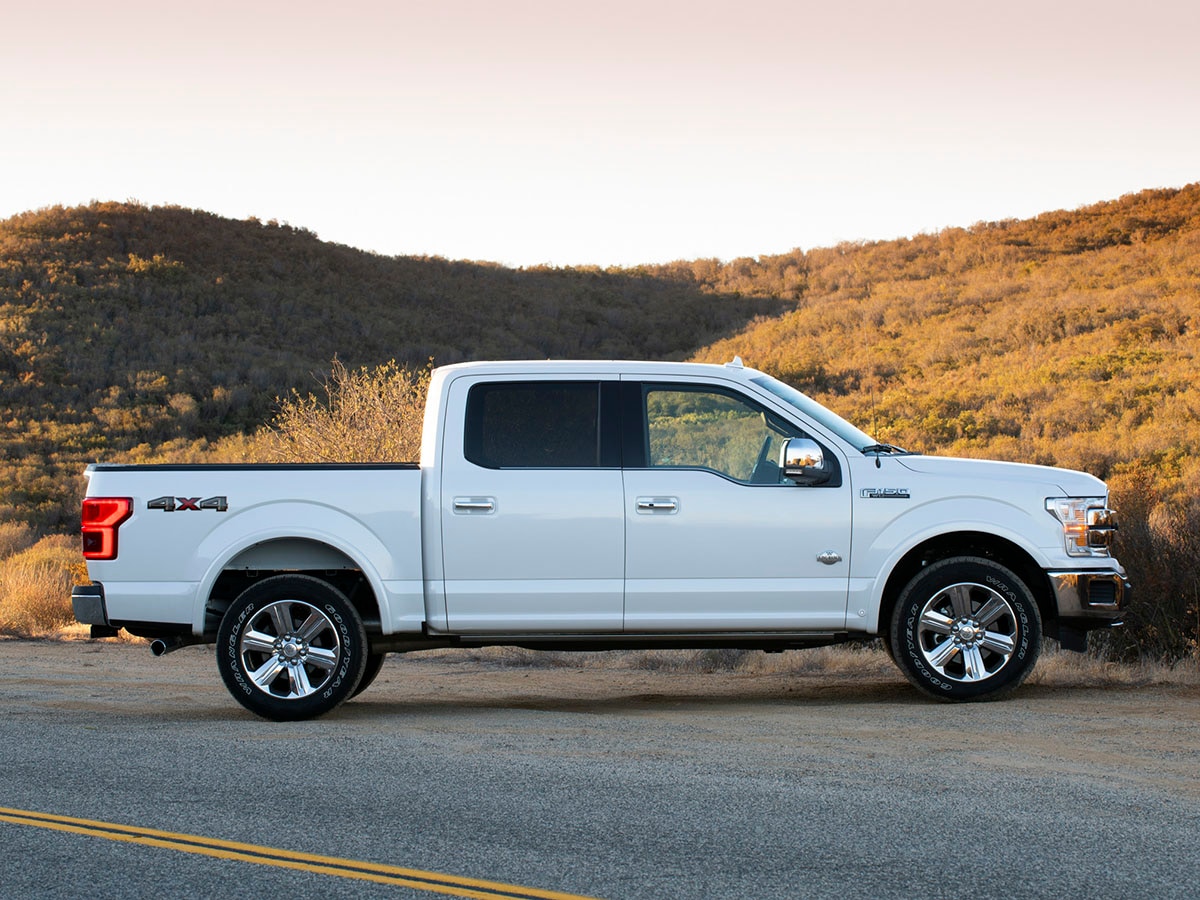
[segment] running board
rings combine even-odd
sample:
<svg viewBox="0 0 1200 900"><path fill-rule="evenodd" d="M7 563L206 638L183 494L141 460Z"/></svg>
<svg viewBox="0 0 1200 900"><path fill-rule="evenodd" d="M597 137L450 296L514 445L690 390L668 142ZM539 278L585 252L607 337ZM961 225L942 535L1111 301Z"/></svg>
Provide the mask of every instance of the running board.
<svg viewBox="0 0 1200 900"><path fill-rule="evenodd" d="M424 638L400 635L392 636L372 636L372 649L376 652L405 652L456 647L472 649L493 646L512 646L535 650L558 651L589 651L655 649L753 649L771 651L827 646L857 640L870 640L874 636L842 632L775 632L650 633L490 633L451 635L430 633Z"/></svg>

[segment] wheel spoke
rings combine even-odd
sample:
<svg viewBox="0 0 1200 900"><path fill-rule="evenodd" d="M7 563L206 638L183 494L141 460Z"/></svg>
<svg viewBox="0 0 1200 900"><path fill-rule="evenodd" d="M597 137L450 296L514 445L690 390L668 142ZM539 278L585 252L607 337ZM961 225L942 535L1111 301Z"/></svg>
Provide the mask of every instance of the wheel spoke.
<svg viewBox="0 0 1200 900"><path fill-rule="evenodd" d="M288 667L289 671L289 677L293 696L306 697L313 692L313 687L309 680L307 672L303 665L293 665Z"/></svg>
<svg viewBox="0 0 1200 900"><path fill-rule="evenodd" d="M940 634L947 635L952 632L953 619L952 619L933 609L927 609L921 616L920 621L920 625L924 628Z"/></svg>
<svg viewBox="0 0 1200 900"><path fill-rule="evenodd" d="M241 648L243 652L249 651L267 653L269 654L274 652L275 648L274 644L275 638L262 632L255 630L249 630L243 636L241 642Z"/></svg>
<svg viewBox="0 0 1200 900"><path fill-rule="evenodd" d="M953 639L948 639L926 653L930 663L939 669L944 668L960 650L960 648Z"/></svg>
<svg viewBox="0 0 1200 900"><path fill-rule="evenodd" d="M985 628L993 623L1004 614L1010 611L1008 604L999 596L993 596L980 609L974 616L981 626Z"/></svg>
<svg viewBox="0 0 1200 900"><path fill-rule="evenodd" d="M978 681L989 676L979 648L976 644L963 648L964 668L964 681Z"/></svg>
<svg viewBox="0 0 1200 900"><path fill-rule="evenodd" d="M292 632L292 623L290 614L287 608L288 604L285 602L280 602L271 605L268 609L268 613L277 631L278 636L282 637Z"/></svg>
<svg viewBox="0 0 1200 900"><path fill-rule="evenodd" d="M323 630L329 626L329 621L323 614L316 610L314 610L301 625L294 631L297 637L307 643L311 643Z"/></svg>
<svg viewBox="0 0 1200 900"><path fill-rule="evenodd" d="M270 685L278 676L283 667L277 657L272 654L262 666L248 673L252 681L263 690L269 692Z"/></svg>
<svg viewBox="0 0 1200 900"><path fill-rule="evenodd" d="M981 646L996 653L1000 654L1006 657L1011 656L1015 649L1015 641L1013 636L1005 635L998 632L986 631L981 640Z"/></svg>
<svg viewBox="0 0 1200 900"><path fill-rule="evenodd" d="M955 618L967 618L971 616L972 610L969 585L960 584L950 587L945 593L950 598Z"/></svg>
<svg viewBox="0 0 1200 900"><path fill-rule="evenodd" d="M335 667L338 657L338 651L324 648L310 647L306 659L308 663L327 671L331 670Z"/></svg>

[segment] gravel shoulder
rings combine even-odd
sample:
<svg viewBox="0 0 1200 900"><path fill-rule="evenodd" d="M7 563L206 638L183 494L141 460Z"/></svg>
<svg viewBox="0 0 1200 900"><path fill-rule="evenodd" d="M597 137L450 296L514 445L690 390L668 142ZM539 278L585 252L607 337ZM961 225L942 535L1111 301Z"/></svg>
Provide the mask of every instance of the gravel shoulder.
<svg viewBox="0 0 1200 900"><path fill-rule="evenodd" d="M602 653L574 666L571 654L556 654L552 665L526 663L539 654L440 652L389 656L382 673L368 690L319 722L351 721L364 728L378 717L380 729L421 726L422 716L455 717L461 726L473 710L522 710L630 717L642 724L685 727L691 735L720 733L729 742L751 739L785 715L789 728L778 737L789 743L797 735L831 750L847 744L874 758L910 758L924 754L971 753L981 764L1086 777L1103 771L1106 777L1200 796L1200 684L1193 674L1148 673L1111 666L1078 667L1072 654L1043 661L1036 675L1008 700L979 704L943 704L927 700L910 687L881 652L832 657L835 663L809 671L771 664L771 657L748 671L675 671L658 659L656 668L633 668ZM155 659L145 646L112 641L0 640L0 685L4 706L146 721L193 717L214 722L256 721L232 701L219 680L211 647L192 647ZM802 661L808 650L782 656ZM489 715L480 728L495 727Z"/></svg>

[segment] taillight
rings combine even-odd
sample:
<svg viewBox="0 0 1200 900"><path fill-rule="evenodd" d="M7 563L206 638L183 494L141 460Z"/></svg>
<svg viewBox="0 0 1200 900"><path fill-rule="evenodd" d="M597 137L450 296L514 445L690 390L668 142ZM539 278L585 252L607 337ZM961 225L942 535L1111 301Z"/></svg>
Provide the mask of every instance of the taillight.
<svg viewBox="0 0 1200 900"><path fill-rule="evenodd" d="M132 515L133 503L132 498L112 498L96 497L84 499L82 509L82 545L84 559L97 560L110 560L117 558L117 533L119 526Z"/></svg>

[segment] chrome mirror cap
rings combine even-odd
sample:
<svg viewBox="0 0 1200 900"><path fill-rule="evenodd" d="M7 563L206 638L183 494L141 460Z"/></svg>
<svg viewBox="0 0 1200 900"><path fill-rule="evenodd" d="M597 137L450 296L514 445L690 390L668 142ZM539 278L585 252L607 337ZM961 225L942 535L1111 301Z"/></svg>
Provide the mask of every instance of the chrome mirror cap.
<svg viewBox="0 0 1200 900"><path fill-rule="evenodd" d="M782 451L781 467L785 476L801 485L816 485L829 480L831 474L826 464L822 448L814 441L808 438L791 438L785 444Z"/></svg>

